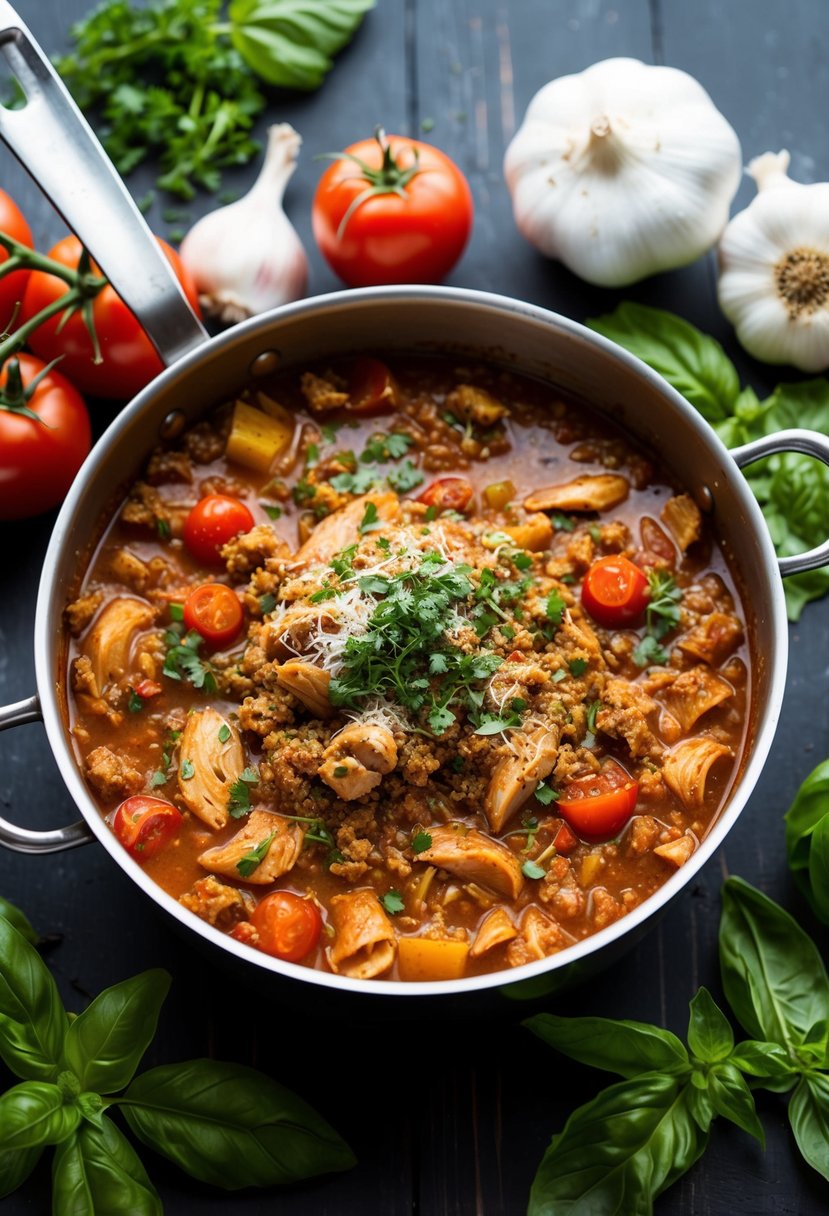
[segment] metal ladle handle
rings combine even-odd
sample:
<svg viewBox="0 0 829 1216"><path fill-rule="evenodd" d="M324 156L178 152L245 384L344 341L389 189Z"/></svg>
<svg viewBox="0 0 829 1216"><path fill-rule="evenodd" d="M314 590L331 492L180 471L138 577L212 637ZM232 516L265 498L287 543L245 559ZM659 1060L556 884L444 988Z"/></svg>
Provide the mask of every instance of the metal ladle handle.
<svg viewBox="0 0 829 1216"><path fill-rule="evenodd" d="M165 256L97 138L32 35L8 0L0 0L0 51L25 94L25 105L16 111L0 106L0 136L74 231L145 330L166 366L207 339L207 334L191 308Z"/></svg>

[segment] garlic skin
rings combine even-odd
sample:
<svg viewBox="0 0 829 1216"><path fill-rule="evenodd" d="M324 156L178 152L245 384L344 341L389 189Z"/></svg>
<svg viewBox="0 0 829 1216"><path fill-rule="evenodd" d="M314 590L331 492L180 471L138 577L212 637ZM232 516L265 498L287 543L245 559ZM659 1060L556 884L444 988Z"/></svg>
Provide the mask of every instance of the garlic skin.
<svg viewBox="0 0 829 1216"><path fill-rule="evenodd" d="M504 170L519 230L534 245L590 283L608 287L626 286L652 274L687 264L711 248L722 232L741 177L742 158L738 137L697 80L677 69L647 65L635 59L617 58L600 61L578 75L563 76L547 84L532 98L523 122L506 151Z"/></svg>
<svg viewBox="0 0 829 1216"><path fill-rule="evenodd" d="M829 368L829 182L806 185L792 181L787 175L790 159L788 151L766 153L750 162L747 170L758 186L758 196L728 224L720 245L720 274L717 291L721 309L734 326L739 343L753 356L766 363L789 364L805 372L820 372Z"/></svg>
<svg viewBox="0 0 829 1216"><path fill-rule="evenodd" d="M269 127L265 160L256 182L244 197L201 218L186 235L180 247L180 256L194 278L205 313L227 323L234 323L302 297L306 290L308 271L307 256L297 233L285 214L282 203L287 182L295 171L301 138L290 124L282 123Z"/></svg>

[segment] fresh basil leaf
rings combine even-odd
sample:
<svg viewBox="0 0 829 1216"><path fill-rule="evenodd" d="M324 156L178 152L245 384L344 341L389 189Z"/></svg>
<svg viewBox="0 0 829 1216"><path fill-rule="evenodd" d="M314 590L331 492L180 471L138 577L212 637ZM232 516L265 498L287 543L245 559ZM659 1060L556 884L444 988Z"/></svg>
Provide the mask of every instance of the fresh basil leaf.
<svg viewBox="0 0 829 1216"><path fill-rule="evenodd" d="M808 893L810 902L818 918L825 923L829 923L829 812L817 824L811 836L808 871L809 888Z"/></svg>
<svg viewBox="0 0 829 1216"><path fill-rule="evenodd" d="M15 1190L27 1179L34 1169L43 1151L44 1146L40 1145L26 1149L0 1149L0 1198L4 1198Z"/></svg>
<svg viewBox="0 0 829 1216"><path fill-rule="evenodd" d="M36 950L7 919L0 917L0 1056L16 1076L28 1079L50 1080L56 1076L68 1022L55 982Z"/></svg>
<svg viewBox="0 0 829 1216"><path fill-rule="evenodd" d="M746 1082L737 1068L728 1061L713 1066L708 1075L708 1090L712 1104L716 1113L731 1121L751 1135L765 1148L764 1131L756 1113L753 1096Z"/></svg>
<svg viewBox="0 0 829 1216"><path fill-rule="evenodd" d="M811 1073L801 1079L790 1100L788 1108L789 1120L802 1156L812 1167L829 1180L829 1077L823 1074Z"/></svg>
<svg viewBox="0 0 829 1216"><path fill-rule="evenodd" d="M784 1092L792 1088L798 1075L797 1070L786 1050L781 1045L757 1040L745 1040L737 1045L729 1058L729 1062L751 1077L755 1086L775 1092Z"/></svg>
<svg viewBox="0 0 829 1216"><path fill-rule="evenodd" d="M356 1162L351 1150L329 1124L304 1101L263 1074L247 1067L206 1059L155 1068L137 1077L120 1103L131 1128L140 1139L196 1178L226 1190L288 1183L323 1173L348 1169Z"/></svg>
<svg viewBox="0 0 829 1216"><path fill-rule="evenodd" d="M160 1010L169 990L170 976L162 970L150 970L105 990L69 1025L64 1045L64 1063L77 1077L83 1089L107 1094L119 1091L129 1084L144 1053L154 1037Z"/></svg>
<svg viewBox="0 0 829 1216"><path fill-rule="evenodd" d="M38 941L38 935L24 914L14 905L0 896L0 917L5 919L32 945L36 945Z"/></svg>
<svg viewBox="0 0 829 1216"><path fill-rule="evenodd" d="M692 1117L702 1132L708 1132L716 1115L709 1091L707 1081L701 1074L696 1073L692 1075L692 1083L698 1077L702 1085L693 1083L687 1086L685 1094L687 1106Z"/></svg>
<svg viewBox="0 0 829 1216"><path fill-rule="evenodd" d="M736 370L719 343L676 315L655 308L624 301L613 313L587 320L589 327L621 345L655 369L695 407L711 424L731 416L740 391L739 379Z"/></svg>
<svg viewBox="0 0 829 1216"><path fill-rule="evenodd" d="M717 1062L727 1058L734 1046L734 1037L732 1029L726 1017L716 1004L706 988L701 987L690 1003L690 1017L688 1029L688 1044L695 1057L704 1062Z"/></svg>
<svg viewBox="0 0 829 1216"><path fill-rule="evenodd" d="M806 896L811 899L811 893L808 875L812 838L816 828L823 818L829 814L829 760L824 760L803 781L791 806L784 817L788 863L796 880Z"/></svg>
<svg viewBox="0 0 829 1216"><path fill-rule="evenodd" d="M317 89L332 66L332 56L348 43L368 10L374 7L375 0L231 0L228 10L232 43L255 73L271 85L306 90Z"/></svg>
<svg viewBox="0 0 829 1216"><path fill-rule="evenodd" d="M689 1069L688 1053L679 1039L669 1031L640 1022L592 1017L566 1018L544 1013L528 1018L523 1024L549 1045L566 1055L582 1063L630 1078L649 1072L680 1073Z"/></svg>
<svg viewBox="0 0 829 1216"><path fill-rule="evenodd" d="M829 1017L829 981L821 958L813 942L792 917L770 899L741 879L729 878L724 886L719 942L723 987L732 1011L750 1036L779 1044L790 1051L804 1040L814 1023Z"/></svg>
<svg viewBox="0 0 829 1216"><path fill-rule="evenodd" d="M76 1134L59 1145L53 1161L53 1210L61 1216L106 1216L117 1213L127 1213L131 1216L161 1216L163 1209L160 1199L135 1151L111 1120L104 1117L100 1128L84 1124Z"/></svg>
<svg viewBox="0 0 829 1216"><path fill-rule="evenodd" d="M35 1080L22 1082L0 1095L0 1142L4 1151L33 1148L46 1144L55 1144L72 1134L80 1122L82 1113L74 1103L66 1101L65 1094L58 1085Z"/></svg>
<svg viewBox="0 0 829 1216"><path fill-rule="evenodd" d="M653 1199L687 1171L703 1153L709 1136L692 1117L687 1088L677 1077L648 1073L609 1087L573 1113L561 1133L554 1138L541 1163L531 1188L528 1216L560 1216L564 1213L582 1212L591 1216L651 1216Z"/></svg>

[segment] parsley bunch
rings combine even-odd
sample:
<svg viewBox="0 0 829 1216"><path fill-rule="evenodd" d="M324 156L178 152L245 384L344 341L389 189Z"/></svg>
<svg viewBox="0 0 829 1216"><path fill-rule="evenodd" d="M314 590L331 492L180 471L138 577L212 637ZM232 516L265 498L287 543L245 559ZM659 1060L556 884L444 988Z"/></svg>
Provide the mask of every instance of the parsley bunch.
<svg viewBox="0 0 829 1216"><path fill-rule="evenodd" d="M122 0L107 0L71 30L75 50L55 64L81 108L101 115L103 145L124 176L148 157L157 157L161 168L158 187L185 200L192 198L198 186L213 192L220 187L221 168L247 163L260 148L249 132L266 103L256 78L285 88L316 89L332 65L331 56L348 42L373 0L231 0L224 15L222 0L158 0L143 8Z"/></svg>
<svg viewBox="0 0 829 1216"><path fill-rule="evenodd" d="M341 673L330 681L329 696L333 705L356 707L367 697L384 697L416 715L424 712L430 728L436 736L443 734L458 716L452 706L475 712L483 703L483 689L478 686L502 664L500 656L486 651L467 654L446 641L445 630L458 617L454 606L474 595L475 588L469 577L473 567L458 564L447 569L442 554L426 553L417 569L403 571L394 577L368 576L358 580L362 591L381 597L369 620L365 635L349 638L344 649Z"/></svg>

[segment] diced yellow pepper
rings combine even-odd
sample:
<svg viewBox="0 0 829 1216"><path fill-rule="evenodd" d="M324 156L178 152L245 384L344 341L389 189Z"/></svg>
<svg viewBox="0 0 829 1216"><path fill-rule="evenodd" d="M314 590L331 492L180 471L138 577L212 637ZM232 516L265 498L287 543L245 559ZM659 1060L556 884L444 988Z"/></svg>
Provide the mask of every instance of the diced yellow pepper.
<svg viewBox="0 0 829 1216"><path fill-rule="evenodd" d="M234 410L232 428L227 442L226 453L228 458L244 466L260 472L268 472L278 454L287 448L292 439L294 427L293 419L286 420L269 416L261 411L241 401L237 401Z"/></svg>
<svg viewBox="0 0 829 1216"><path fill-rule="evenodd" d="M581 886L586 888L592 885L595 881L603 867L603 860L601 856L595 853L589 853L582 861L580 869L580 882Z"/></svg>
<svg viewBox="0 0 829 1216"><path fill-rule="evenodd" d="M454 940L434 939L419 937L400 937L398 944L398 963L400 978L406 981L426 981L456 979L463 976L469 951L468 943Z"/></svg>
<svg viewBox="0 0 829 1216"><path fill-rule="evenodd" d="M516 488L510 479L494 483L486 487L483 492L488 506L495 510L502 510L515 498Z"/></svg>
<svg viewBox="0 0 829 1216"><path fill-rule="evenodd" d="M520 523L504 525L503 531L508 534L519 548L535 552L547 549L552 544L553 532L549 517L540 512L527 515L526 519Z"/></svg>

